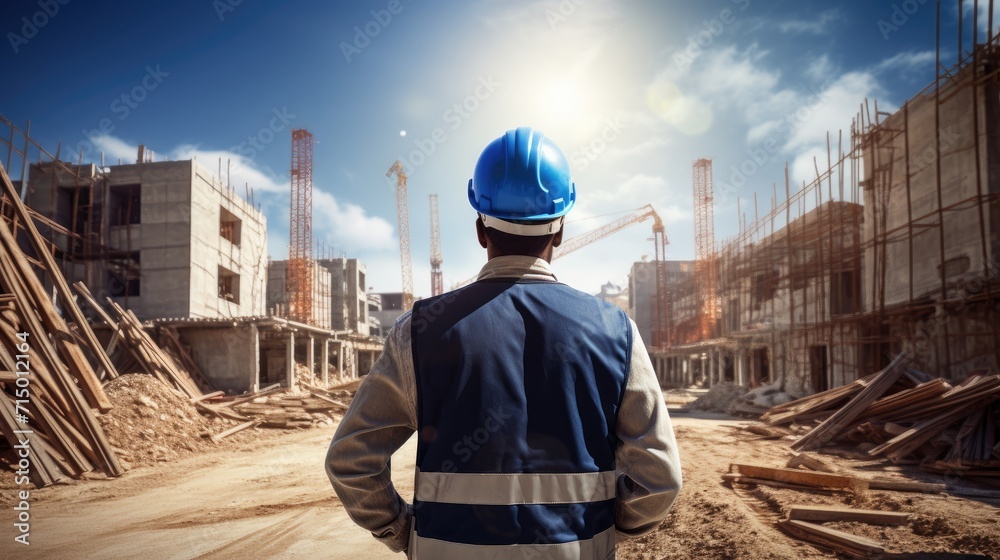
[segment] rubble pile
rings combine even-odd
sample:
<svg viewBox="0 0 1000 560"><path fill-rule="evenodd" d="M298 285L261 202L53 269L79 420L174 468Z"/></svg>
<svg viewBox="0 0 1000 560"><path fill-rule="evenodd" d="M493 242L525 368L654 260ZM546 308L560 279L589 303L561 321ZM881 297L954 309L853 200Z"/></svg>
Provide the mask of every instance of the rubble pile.
<svg viewBox="0 0 1000 560"><path fill-rule="evenodd" d="M729 412L733 405L737 403L740 397L747 393L748 388L729 382L725 382L712 386L708 392L702 395L689 406L701 410L721 412Z"/></svg>
<svg viewBox="0 0 1000 560"><path fill-rule="evenodd" d="M112 409L98 419L112 444L116 447L120 458L132 466L137 466L172 460L185 453L208 449L213 446L207 439L199 437L201 432L213 429L213 421L201 415L189 399L180 396L151 375L140 373L122 375L108 384L105 389L113 405Z"/></svg>

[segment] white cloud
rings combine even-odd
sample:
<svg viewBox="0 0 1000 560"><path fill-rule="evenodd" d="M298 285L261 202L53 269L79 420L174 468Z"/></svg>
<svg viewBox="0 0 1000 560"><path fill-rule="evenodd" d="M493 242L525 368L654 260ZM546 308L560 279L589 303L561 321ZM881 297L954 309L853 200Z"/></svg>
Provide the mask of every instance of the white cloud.
<svg viewBox="0 0 1000 560"><path fill-rule="evenodd" d="M103 152L105 159L105 163L109 165L116 164L119 159L124 164L136 163L138 153L137 152L138 146L130 145L124 141L106 134L102 134L91 139L98 151Z"/></svg>
<svg viewBox="0 0 1000 560"><path fill-rule="evenodd" d="M337 243L353 249L391 249L397 245L397 239L392 225L382 218L368 215L364 209L358 205L340 202L331 194L325 191L318 190L313 193L313 223L317 233L328 232Z"/></svg>
<svg viewBox="0 0 1000 560"><path fill-rule="evenodd" d="M980 42L987 38L982 36L987 30L989 23L989 8L990 2L987 0L978 0L978 20L980 31ZM975 5L974 0L963 0L963 17L968 18L970 27L974 7ZM999 24L1000 26L1000 2L994 2L994 11L992 21L994 25L994 32L996 32Z"/></svg>
<svg viewBox="0 0 1000 560"><path fill-rule="evenodd" d="M842 15L837 9L831 9L818 14L817 19L804 19L786 20L777 24L780 31L784 33L800 34L805 33L815 34L819 35L829 33L830 29L830 24L842 19Z"/></svg>
<svg viewBox="0 0 1000 560"><path fill-rule="evenodd" d="M897 69L902 71L915 69L921 66L928 66L933 67L936 55L934 51L929 50L920 52L902 52L882 61L873 67L873 72L880 73L889 70Z"/></svg>

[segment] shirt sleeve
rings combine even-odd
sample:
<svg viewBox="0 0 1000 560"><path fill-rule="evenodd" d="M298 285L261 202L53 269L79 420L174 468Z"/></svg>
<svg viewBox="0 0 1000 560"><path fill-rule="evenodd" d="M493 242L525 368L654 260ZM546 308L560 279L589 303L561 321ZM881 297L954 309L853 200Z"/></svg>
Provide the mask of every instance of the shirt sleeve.
<svg viewBox="0 0 1000 560"><path fill-rule="evenodd" d="M628 379L618 418L617 436L620 443L616 453L618 472L617 484L618 488L615 515L616 528L620 535L628 537L639 536L655 529L666 516L682 485L680 461L674 433L657 377L635 323L629 319L632 330L632 351Z"/></svg>
<svg viewBox="0 0 1000 560"><path fill-rule="evenodd" d="M396 553L407 549L412 509L395 489L391 479L390 459L393 453L406 442L416 429L416 392L411 349L410 315L405 313L388 333L383 351L361 384L349 408L336 431L326 457L325 468L334 489L352 520L366 529Z"/></svg>

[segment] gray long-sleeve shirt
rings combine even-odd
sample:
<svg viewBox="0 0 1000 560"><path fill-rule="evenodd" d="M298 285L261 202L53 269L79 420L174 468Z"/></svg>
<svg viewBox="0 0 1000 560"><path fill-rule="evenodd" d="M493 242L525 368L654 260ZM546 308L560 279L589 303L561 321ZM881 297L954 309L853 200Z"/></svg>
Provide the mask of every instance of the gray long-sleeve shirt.
<svg viewBox="0 0 1000 560"><path fill-rule="evenodd" d="M388 333L384 350L359 388L331 443L326 459L326 471L336 492L353 520L395 551L407 549L412 510L394 488L390 475L389 458L417 429L416 383L411 348L411 315L405 312ZM681 487L681 470L675 437L655 372L635 324L630 319L633 341L628 380L618 415L616 460L618 475L615 521L617 533L627 536L638 536L654 529L665 517ZM529 257L508 256L491 259L483 268L478 279L501 278L552 281L557 280L546 261Z"/></svg>

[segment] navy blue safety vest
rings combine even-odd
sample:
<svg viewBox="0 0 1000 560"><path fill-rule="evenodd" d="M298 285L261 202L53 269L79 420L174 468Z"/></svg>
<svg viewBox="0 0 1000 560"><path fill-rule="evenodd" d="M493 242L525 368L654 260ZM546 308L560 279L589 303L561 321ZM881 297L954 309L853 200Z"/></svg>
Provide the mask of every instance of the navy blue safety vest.
<svg viewBox="0 0 1000 560"><path fill-rule="evenodd" d="M412 558L531 558L602 559L614 557L614 531L616 420L627 379L632 340L631 327L623 310L558 282L483 280L456 291L415 303L412 316L412 348L417 387L418 439L415 488L415 533L409 546Z"/></svg>

